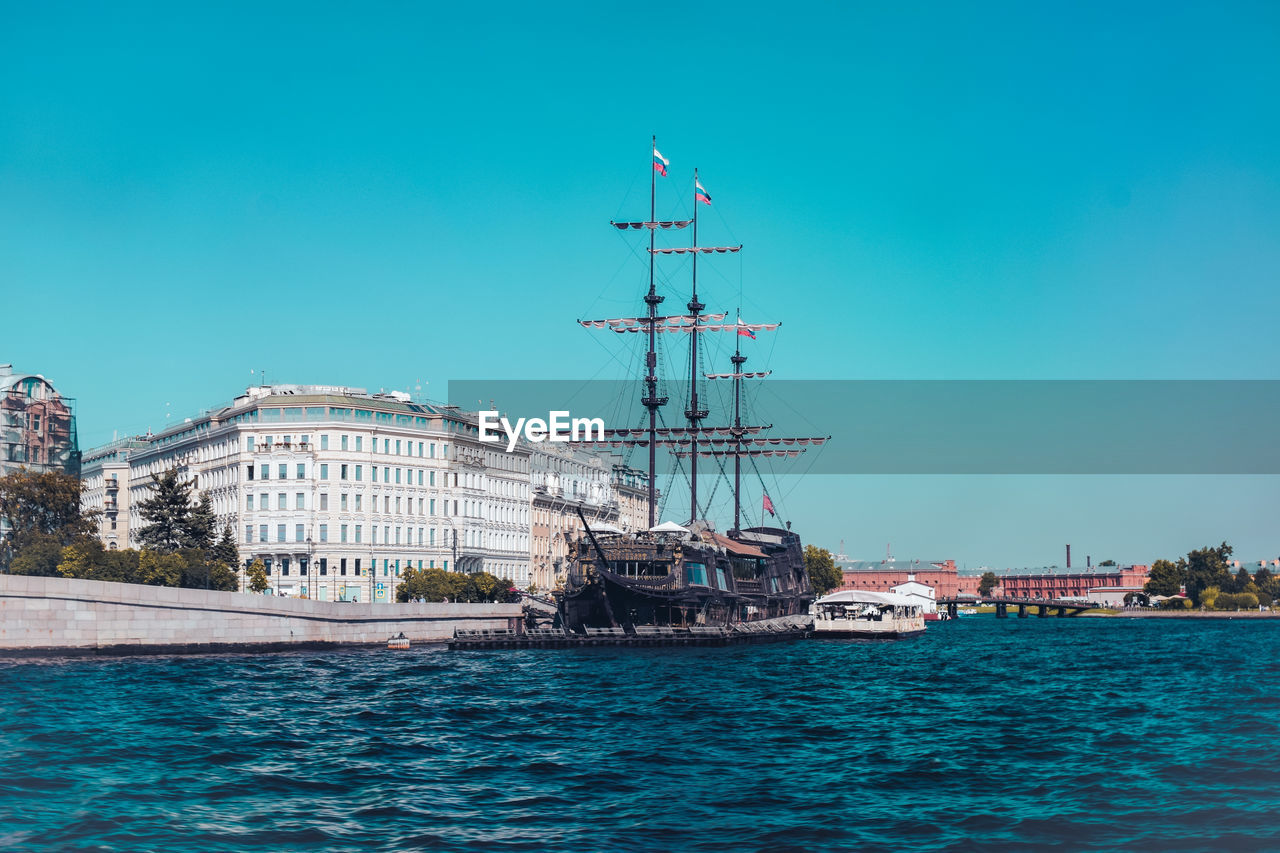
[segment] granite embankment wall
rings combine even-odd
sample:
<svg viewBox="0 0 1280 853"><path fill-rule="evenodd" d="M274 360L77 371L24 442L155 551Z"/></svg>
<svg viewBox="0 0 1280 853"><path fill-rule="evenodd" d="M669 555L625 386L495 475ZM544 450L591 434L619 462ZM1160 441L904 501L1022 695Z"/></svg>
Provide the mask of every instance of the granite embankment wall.
<svg viewBox="0 0 1280 853"><path fill-rule="evenodd" d="M442 642L452 637L455 629L513 629L522 617L520 604L380 604L325 602L247 594L44 577L0 575L0 656L49 652L92 654L96 653L201 652L369 644L385 644L388 638L403 632L414 643Z"/></svg>

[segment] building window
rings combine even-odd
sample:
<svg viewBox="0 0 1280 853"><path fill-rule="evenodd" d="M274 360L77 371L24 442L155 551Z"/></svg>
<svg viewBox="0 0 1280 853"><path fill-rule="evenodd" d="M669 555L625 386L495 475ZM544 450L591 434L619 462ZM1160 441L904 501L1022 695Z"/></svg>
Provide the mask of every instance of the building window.
<svg viewBox="0 0 1280 853"><path fill-rule="evenodd" d="M260 479L265 480L269 480L269 472L270 468L269 465L263 464L260 468Z"/></svg>
<svg viewBox="0 0 1280 853"><path fill-rule="evenodd" d="M384 451L383 451L385 455L390 455L390 439L384 438Z"/></svg>
<svg viewBox="0 0 1280 853"><path fill-rule="evenodd" d="M319 497L320 499L320 510L324 511L328 509L329 497L328 493L320 493Z"/></svg>
<svg viewBox="0 0 1280 853"><path fill-rule="evenodd" d="M320 466L320 480L328 480L328 464L323 462Z"/></svg>
<svg viewBox="0 0 1280 853"><path fill-rule="evenodd" d="M319 542L327 542L327 524L319 524Z"/></svg>
<svg viewBox="0 0 1280 853"><path fill-rule="evenodd" d="M362 477L362 465L355 465L355 481L361 481Z"/></svg>
<svg viewBox="0 0 1280 853"><path fill-rule="evenodd" d="M348 508L348 494L343 492L340 496L340 510L345 512Z"/></svg>
<svg viewBox="0 0 1280 853"><path fill-rule="evenodd" d="M340 438L340 448L344 451L348 450L348 435L343 434ZM345 571L342 573L345 574ZM345 563L345 559L343 562Z"/></svg>
<svg viewBox="0 0 1280 853"><path fill-rule="evenodd" d="M401 473L402 469L396 467L395 472L395 483L400 485L401 481Z"/></svg>
<svg viewBox="0 0 1280 853"><path fill-rule="evenodd" d="M277 542L282 543L286 541L286 524L277 524Z"/></svg>
<svg viewBox="0 0 1280 853"><path fill-rule="evenodd" d="M354 528L354 539L355 543L360 543L362 540L362 525L357 524ZM357 569L360 563L357 560Z"/></svg>
<svg viewBox="0 0 1280 853"><path fill-rule="evenodd" d="M246 525L245 530L245 543L249 544L253 542L253 525Z"/></svg>
<svg viewBox="0 0 1280 853"><path fill-rule="evenodd" d="M254 466L250 464L247 468L247 480L251 481L254 480Z"/></svg>
<svg viewBox="0 0 1280 853"><path fill-rule="evenodd" d="M347 573L347 558L340 558L340 575L345 576Z"/></svg>
<svg viewBox="0 0 1280 853"><path fill-rule="evenodd" d="M253 452L255 448L255 437L251 435L246 437L245 441L246 443L246 450L249 452Z"/></svg>
<svg viewBox="0 0 1280 853"><path fill-rule="evenodd" d="M303 542L305 537L304 536L304 524L295 524L295 542Z"/></svg>
<svg viewBox="0 0 1280 853"><path fill-rule="evenodd" d="M300 510L305 509L305 493L296 493L295 504L295 509Z"/></svg>
<svg viewBox="0 0 1280 853"><path fill-rule="evenodd" d="M283 480L287 478L287 464L282 463L278 465L278 478Z"/></svg>
<svg viewBox="0 0 1280 853"><path fill-rule="evenodd" d="M297 479L305 479L305 463L298 463L296 470Z"/></svg>
<svg viewBox="0 0 1280 853"><path fill-rule="evenodd" d="M268 525L262 523L259 527L259 542L264 543L268 542Z"/></svg>
<svg viewBox="0 0 1280 853"><path fill-rule="evenodd" d="M429 485L433 487L436 485L435 479L435 471L431 471L429 474Z"/></svg>
<svg viewBox="0 0 1280 853"><path fill-rule="evenodd" d="M371 482L378 482L378 466L371 466Z"/></svg>
<svg viewBox="0 0 1280 853"><path fill-rule="evenodd" d="M432 442L429 446L429 458L435 458L436 454L435 452L436 448L435 444Z"/></svg>
<svg viewBox="0 0 1280 853"><path fill-rule="evenodd" d="M340 527L340 542L345 543L347 542L348 530L348 525L342 524Z"/></svg>
<svg viewBox="0 0 1280 853"><path fill-rule="evenodd" d="M287 495L284 493L278 493L278 497L277 504L279 510L287 510Z"/></svg>
<svg viewBox="0 0 1280 853"><path fill-rule="evenodd" d="M390 514L390 496L384 496L384 514Z"/></svg>
<svg viewBox="0 0 1280 853"><path fill-rule="evenodd" d="M354 571L355 575L360 576L361 574L361 558L354 558Z"/></svg>
<svg viewBox="0 0 1280 853"><path fill-rule="evenodd" d="M320 568L319 571L320 575L327 575L327 558L320 558L319 563Z"/></svg>
<svg viewBox="0 0 1280 853"><path fill-rule="evenodd" d="M340 467L340 480L347 480L348 476L348 465L343 463Z"/></svg>
<svg viewBox="0 0 1280 853"><path fill-rule="evenodd" d="M362 510L362 495L356 493L355 498L355 510L358 512Z"/></svg>
<svg viewBox="0 0 1280 853"><path fill-rule="evenodd" d="M254 497L251 493L246 496L246 510L251 512L254 508Z"/></svg>
<svg viewBox="0 0 1280 853"><path fill-rule="evenodd" d="M329 450L329 438L327 434L322 434L320 437L320 450Z"/></svg>
<svg viewBox="0 0 1280 853"><path fill-rule="evenodd" d="M362 436L355 436L355 450L358 452L362 450Z"/></svg>

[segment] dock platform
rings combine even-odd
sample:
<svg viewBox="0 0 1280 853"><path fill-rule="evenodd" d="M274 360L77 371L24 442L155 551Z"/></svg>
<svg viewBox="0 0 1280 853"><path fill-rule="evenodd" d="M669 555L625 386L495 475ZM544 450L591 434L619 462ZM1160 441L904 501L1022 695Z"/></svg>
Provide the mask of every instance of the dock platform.
<svg viewBox="0 0 1280 853"><path fill-rule="evenodd" d="M735 624L725 627L695 625L684 628L665 626L636 626L604 628L587 628L583 634L548 628L536 628L523 631L497 630L458 630L448 645L451 650L522 649L556 649L613 646L645 647L652 646L721 646L801 640L810 634L811 620L807 615Z"/></svg>

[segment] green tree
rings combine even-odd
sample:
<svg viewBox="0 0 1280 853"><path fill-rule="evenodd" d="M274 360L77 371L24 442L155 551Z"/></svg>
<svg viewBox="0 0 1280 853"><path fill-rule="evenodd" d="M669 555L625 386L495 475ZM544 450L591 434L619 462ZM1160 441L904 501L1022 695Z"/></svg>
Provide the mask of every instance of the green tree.
<svg viewBox="0 0 1280 853"><path fill-rule="evenodd" d="M57 536L41 533L29 533L22 537L23 545L16 548L8 569L10 573L19 575L56 576L58 564L61 560L63 544Z"/></svg>
<svg viewBox="0 0 1280 853"><path fill-rule="evenodd" d="M1232 581L1227 562L1234 549L1224 541L1219 547L1206 547L1189 552L1185 559L1187 578L1186 584L1188 597L1197 605L1202 604L1201 594L1210 587L1215 587L1219 590L1229 587Z"/></svg>
<svg viewBox="0 0 1280 853"><path fill-rule="evenodd" d="M270 585L266 572L264 562L260 559L255 559L246 570L246 578L248 582L249 589L256 593L261 593L268 589Z"/></svg>
<svg viewBox="0 0 1280 853"><path fill-rule="evenodd" d="M152 477L151 495L138 503L139 516L147 523L138 530L138 539L145 547L164 553L172 553L184 547L204 547L209 543L197 541L200 522L196 522L193 529L192 485L179 477L178 470L174 468Z"/></svg>
<svg viewBox="0 0 1280 853"><path fill-rule="evenodd" d="M1280 597L1280 579L1273 573L1269 567L1262 566L1254 576L1254 582L1258 588L1259 602L1270 603Z"/></svg>
<svg viewBox="0 0 1280 853"><path fill-rule="evenodd" d="M429 602L439 602L447 598L450 601L462 600L470 582L469 576L436 568L409 569L402 576L396 590L397 600L401 602L420 597Z"/></svg>
<svg viewBox="0 0 1280 853"><path fill-rule="evenodd" d="M1150 595L1171 596L1179 594L1183 585L1186 581L1185 562L1181 561L1177 563L1164 559L1157 559L1150 567L1148 580L1144 586L1144 591Z"/></svg>
<svg viewBox="0 0 1280 853"><path fill-rule="evenodd" d="M209 559L228 567L233 567L239 564L239 552L231 524L229 520L224 526L220 537L209 550Z"/></svg>
<svg viewBox="0 0 1280 853"><path fill-rule="evenodd" d="M183 547L190 548L211 549L215 543L216 523L216 518L208 492L201 492L195 507L190 511Z"/></svg>
<svg viewBox="0 0 1280 853"><path fill-rule="evenodd" d="M805 565L810 582L817 595L823 595L839 586L843 580L843 575L840 569L835 566L831 553L827 550L811 545L806 545L804 553Z"/></svg>
<svg viewBox="0 0 1280 853"><path fill-rule="evenodd" d="M1102 561L1098 565L1101 567L1115 567L1117 564L1115 560L1110 559Z"/></svg>
<svg viewBox="0 0 1280 853"><path fill-rule="evenodd" d="M999 585L999 577L992 571L986 571L981 575L978 586L978 592L980 596L986 596L990 595L993 589Z"/></svg>
<svg viewBox="0 0 1280 853"><path fill-rule="evenodd" d="M10 528L9 539L0 556L12 566L24 549L34 546L38 550L20 564L21 569L11 569L15 573L55 575L58 558L49 559L53 550L69 544L78 537L92 533L95 515L81 511L81 483L77 477L61 472L52 471L37 473L22 469L0 477L0 516L6 520Z"/></svg>
<svg viewBox="0 0 1280 853"><path fill-rule="evenodd" d="M172 587L180 587L186 563L180 554L167 554L147 549L140 551L138 579L141 584Z"/></svg>
<svg viewBox="0 0 1280 853"><path fill-rule="evenodd" d="M1222 595L1218 586L1210 586L1198 591L1198 596L1199 604L1208 609L1215 609L1217 601Z"/></svg>
<svg viewBox="0 0 1280 853"><path fill-rule="evenodd" d="M1242 593L1252 584L1254 579L1246 567L1242 566L1233 578L1229 586L1229 592L1234 593Z"/></svg>

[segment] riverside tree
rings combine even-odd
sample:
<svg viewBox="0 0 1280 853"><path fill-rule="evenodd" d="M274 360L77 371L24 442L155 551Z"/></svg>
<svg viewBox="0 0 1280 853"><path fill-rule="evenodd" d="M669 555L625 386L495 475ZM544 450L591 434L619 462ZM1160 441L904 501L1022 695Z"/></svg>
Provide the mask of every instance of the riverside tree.
<svg viewBox="0 0 1280 853"><path fill-rule="evenodd" d="M255 559L246 570L246 577L248 584L250 590L256 593L261 593L268 589L270 584L265 569L265 565L261 559Z"/></svg>
<svg viewBox="0 0 1280 853"><path fill-rule="evenodd" d="M989 596L994 588L999 585L999 579L993 571L986 571L981 575L978 586L978 592L980 596Z"/></svg>
<svg viewBox="0 0 1280 853"><path fill-rule="evenodd" d="M139 514L146 523L138 532L138 540L147 546L162 553L171 553L186 548L208 549L211 545L215 520L210 499L206 493L202 493L197 503L193 506L192 484L179 478L178 470L174 468L152 476L152 491L149 497L138 503Z"/></svg>
<svg viewBox="0 0 1280 853"><path fill-rule="evenodd" d="M1144 589L1149 595L1172 596L1179 594L1186 581L1186 560L1180 560L1177 564L1167 559L1159 559L1152 563Z"/></svg>
<svg viewBox="0 0 1280 853"><path fill-rule="evenodd" d="M1227 561L1233 552L1232 547L1224 541L1219 547L1206 547L1189 552L1186 558L1186 584L1187 594L1196 606L1202 604L1201 594L1212 586L1220 590L1230 588L1232 580Z"/></svg>
<svg viewBox="0 0 1280 853"><path fill-rule="evenodd" d="M62 547L93 532L94 516L81 510L81 484L78 478L70 474L53 471L37 473L22 469L0 477L0 515L9 523L10 533L0 552L0 567L7 567L12 573L55 575Z"/></svg>
<svg viewBox="0 0 1280 853"><path fill-rule="evenodd" d="M806 570L813 588L818 595L823 595L839 586L843 580L843 574L839 568L835 566L831 553L827 550L811 545L806 545L804 553Z"/></svg>

